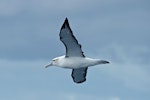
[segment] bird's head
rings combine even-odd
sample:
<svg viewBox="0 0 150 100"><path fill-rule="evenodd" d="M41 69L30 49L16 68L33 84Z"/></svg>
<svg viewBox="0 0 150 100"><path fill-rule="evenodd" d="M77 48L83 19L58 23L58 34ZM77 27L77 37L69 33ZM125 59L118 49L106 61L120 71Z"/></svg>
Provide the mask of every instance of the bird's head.
<svg viewBox="0 0 150 100"><path fill-rule="evenodd" d="M44 67L47 68L51 66L57 66L58 64L58 58L54 58L53 60L52 58L52 62L51 60L49 64Z"/></svg>

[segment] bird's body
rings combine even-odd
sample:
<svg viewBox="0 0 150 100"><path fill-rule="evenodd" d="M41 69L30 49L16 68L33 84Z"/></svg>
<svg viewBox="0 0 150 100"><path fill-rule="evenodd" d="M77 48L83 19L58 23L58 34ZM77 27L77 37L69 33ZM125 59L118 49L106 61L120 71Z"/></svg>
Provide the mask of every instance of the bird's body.
<svg viewBox="0 0 150 100"><path fill-rule="evenodd" d="M53 59L50 63L50 64L47 65L46 68L50 66L57 66L63 68L67 68L72 69L72 73L71 75L75 83L81 83L85 81L86 81L86 75L88 67L100 64L104 64L109 63L109 62L105 60L95 59L89 58L84 55L82 49L81 51L81 46L78 42L74 35L73 34L73 33L69 25L69 24L67 17L64 23L61 28L59 36L60 36L60 39L63 43L66 48L66 54L63 56L57 57Z"/></svg>
<svg viewBox="0 0 150 100"><path fill-rule="evenodd" d="M100 64L104 64L109 62L97 59L94 59L86 57L65 57L65 55L63 56L57 57L52 60L55 61L51 63L55 66L56 66L64 68L75 69L88 67Z"/></svg>

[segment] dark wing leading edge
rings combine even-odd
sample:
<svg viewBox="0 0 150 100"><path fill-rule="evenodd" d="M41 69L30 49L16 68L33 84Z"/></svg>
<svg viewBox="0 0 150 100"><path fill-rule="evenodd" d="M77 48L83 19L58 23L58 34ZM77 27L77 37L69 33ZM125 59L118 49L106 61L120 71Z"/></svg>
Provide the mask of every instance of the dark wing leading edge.
<svg viewBox="0 0 150 100"><path fill-rule="evenodd" d="M66 17L65 21L62 26L60 32L59 37L60 35L60 40L62 41L66 48L66 57L85 57L81 49L81 46L78 42L73 34L71 29L69 25L68 19Z"/></svg>
<svg viewBox="0 0 150 100"><path fill-rule="evenodd" d="M73 79L74 82L77 83L81 83L85 81L86 81L86 77L87 71L88 68L86 66L85 68L73 69L72 71L72 75L71 75Z"/></svg>

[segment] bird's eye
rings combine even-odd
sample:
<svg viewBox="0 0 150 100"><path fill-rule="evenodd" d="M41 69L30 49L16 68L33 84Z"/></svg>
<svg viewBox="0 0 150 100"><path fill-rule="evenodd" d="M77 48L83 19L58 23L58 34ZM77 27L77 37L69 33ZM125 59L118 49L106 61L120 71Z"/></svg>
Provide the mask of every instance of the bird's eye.
<svg viewBox="0 0 150 100"><path fill-rule="evenodd" d="M55 61L54 59L53 61Z"/></svg>

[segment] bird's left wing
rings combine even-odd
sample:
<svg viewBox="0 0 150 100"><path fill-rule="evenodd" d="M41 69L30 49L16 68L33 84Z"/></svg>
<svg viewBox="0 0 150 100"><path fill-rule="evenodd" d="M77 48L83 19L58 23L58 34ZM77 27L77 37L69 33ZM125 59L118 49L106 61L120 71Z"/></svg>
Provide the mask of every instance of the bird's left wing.
<svg viewBox="0 0 150 100"><path fill-rule="evenodd" d="M64 23L61 28L59 36L60 36L60 40L62 41L66 48L66 57L85 57L81 49L81 45L79 44L77 40L73 34L73 33L69 25L69 24L67 17Z"/></svg>
<svg viewBox="0 0 150 100"><path fill-rule="evenodd" d="M81 83L85 81L86 81L86 76L88 67L83 68L73 69L72 70L72 74L71 75L73 79L74 82L77 83Z"/></svg>

